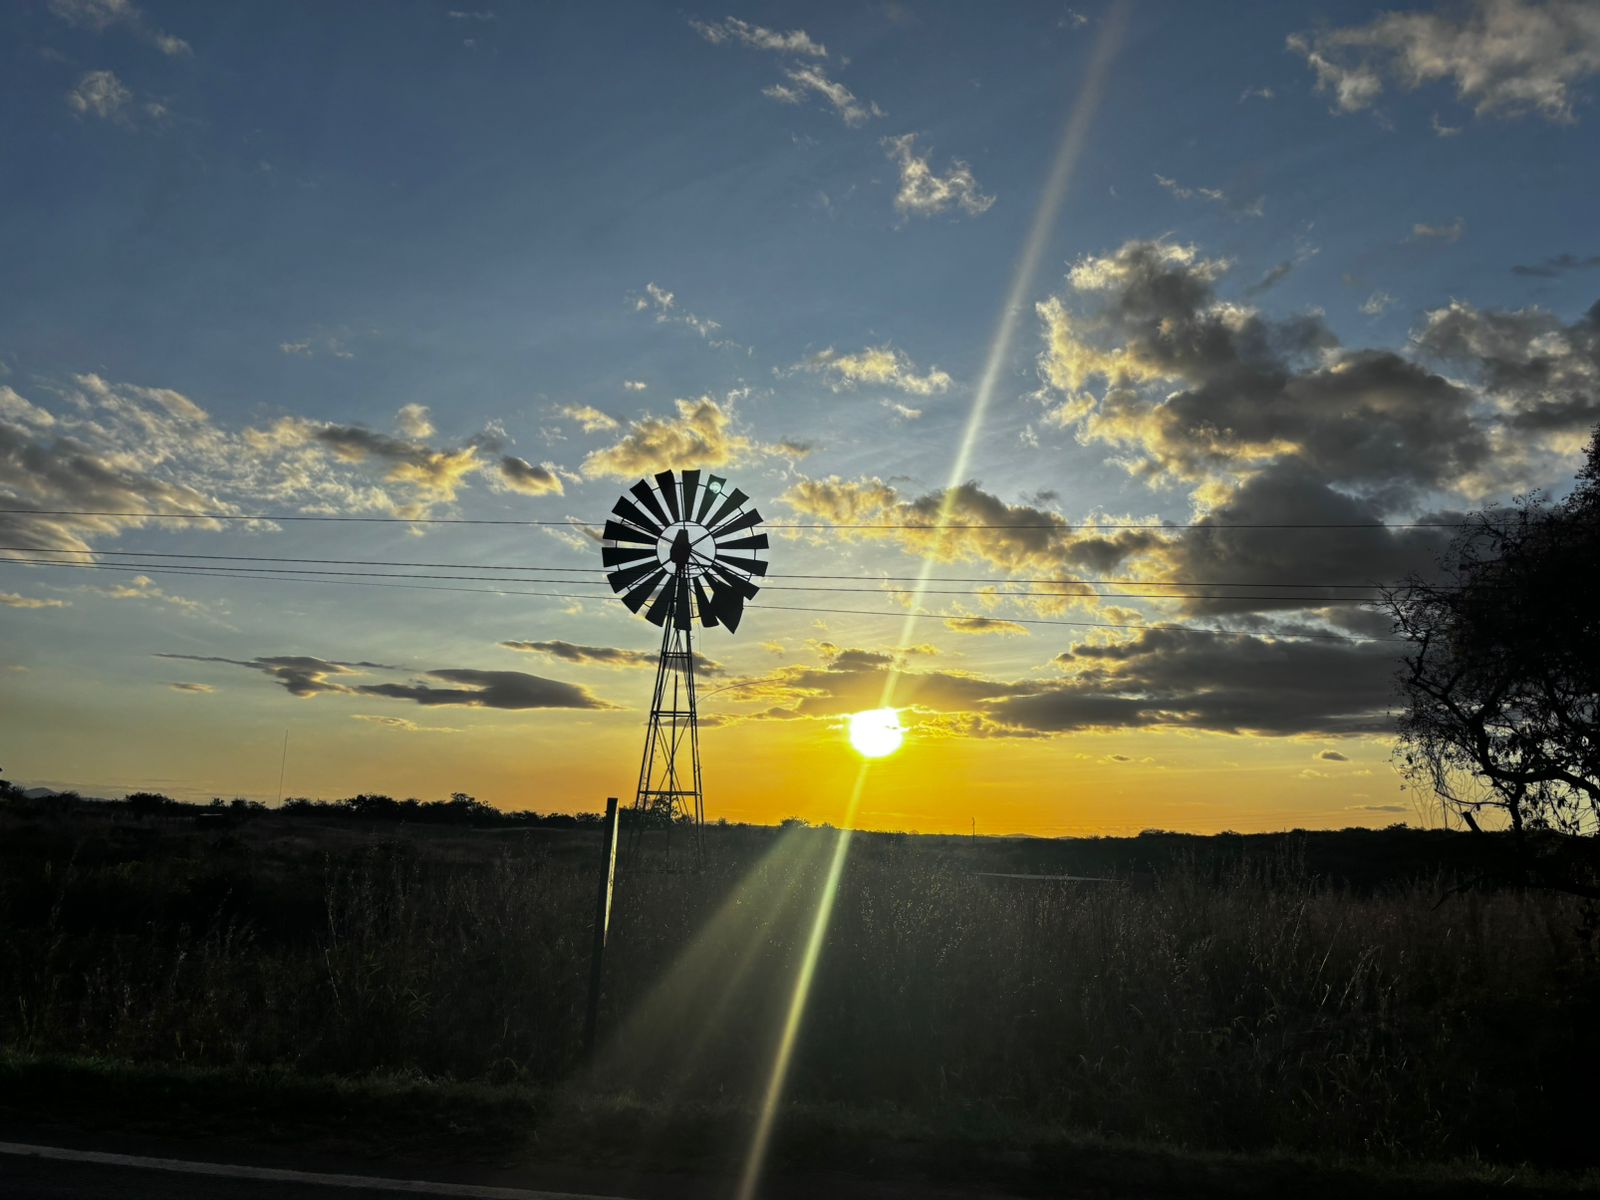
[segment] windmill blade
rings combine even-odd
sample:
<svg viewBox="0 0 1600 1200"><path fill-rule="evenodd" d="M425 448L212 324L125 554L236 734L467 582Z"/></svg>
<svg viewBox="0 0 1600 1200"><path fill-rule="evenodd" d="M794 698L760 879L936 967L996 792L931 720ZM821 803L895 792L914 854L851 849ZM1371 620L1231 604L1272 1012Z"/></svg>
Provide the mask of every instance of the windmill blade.
<svg viewBox="0 0 1600 1200"><path fill-rule="evenodd" d="M769 548L768 536L763 533L742 538L724 541L714 538L718 550L764 550Z"/></svg>
<svg viewBox="0 0 1600 1200"><path fill-rule="evenodd" d="M692 519L699 482L700 471L695 469L681 471L682 489L682 511L683 519L687 521Z"/></svg>
<svg viewBox="0 0 1600 1200"><path fill-rule="evenodd" d="M658 538L658 533L652 533L626 525L614 520L607 520L603 529L603 538L611 541L636 543L654 546Z"/></svg>
<svg viewBox="0 0 1600 1200"><path fill-rule="evenodd" d="M745 599L753 599L759 590L757 586L751 583L743 577L723 567L720 562L712 561L706 567L707 573L713 575L713 592L715 593L719 585L730 588Z"/></svg>
<svg viewBox="0 0 1600 1200"><path fill-rule="evenodd" d="M654 477L663 500L671 514L671 519L674 524L681 519L678 501L678 487L671 471L667 470L659 473Z"/></svg>
<svg viewBox="0 0 1600 1200"><path fill-rule="evenodd" d="M630 587L636 582L659 568L659 562L652 560L611 572L607 578L614 592L621 592Z"/></svg>
<svg viewBox="0 0 1600 1200"><path fill-rule="evenodd" d="M672 615L676 626L679 630L690 630L693 622L693 611L690 605L688 579L686 575L676 575Z"/></svg>
<svg viewBox="0 0 1600 1200"><path fill-rule="evenodd" d="M659 567L649 576L630 590L623 594L623 601L632 612L637 613L667 573L665 567Z"/></svg>
<svg viewBox="0 0 1600 1200"><path fill-rule="evenodd" d="M699 615L702 623L708 627L716 627L719 622L713 603L707 596L700 579L696 578L694 582L694 589Z"/></svg>
<svg viewBox="0 0 1600 1200"><path fill-rule="evenodd" d="M651 623L659 626L664 625L665 621L669 615L675 596L677 579L669 579L662 588L646 613L646 617Z"/></svg>
<svg viewBox="0 0 1600 1200"><path fill-rule="evenodd" d="M607 568L615 567L643 559L658 561L654 546L645 548L626 546L602 547L602 563Z"/></svg>
<svg viewBox="0 0 1600 1200"><path fill-rule="evenodd" d="M737 510L748 498L740 489L736 488L726 495L722 504L708 523L709 527L713 528L731 513Z"/></svg>
<svg viewBox="0 0 1600 1200"><path fill-rule="evenodd" d="M641 479L630 487L630 491L659 522L659 527L663 528L670 522L654 492L645 481Z"/></svg>
<svg viewBox="0 0 1600 1200"><path fill-rule="evenodd" d="M717 562L731 568L743 571L748 574L764 576L767 570L767 563L758 559L718 554Z"/></svg>
<svg viewBox="0 0 1600 1200"><path fill-rule="evenodd" d="M726 478L712 475L708 479L695 520L702 525L706 524L706 515L712 504L721 493L726 484Z"/></svg>
<svg viewBox="0 0 1600 1200"><path fill-rule="evenodd" d="M625 497L620 497L613 509L613 514L652 534L659 536L665 526L652 518Z"/></svg>
<svg viewBox="0 0 1600 1200"><path fill-rule="evenodd" d="M759 523L762 519L758 510L752 508L731 520L725 525L713 528L712 533L715 540L726 534L737 532L751 527Z"/></svg>
<svg viewBox="0 0 1600 1200"><path fill-rule="evenodd" d="M743 599L735 592L714 582L712 586L711 604L722 624L731 632L735 632L742 617Z"/></svg>

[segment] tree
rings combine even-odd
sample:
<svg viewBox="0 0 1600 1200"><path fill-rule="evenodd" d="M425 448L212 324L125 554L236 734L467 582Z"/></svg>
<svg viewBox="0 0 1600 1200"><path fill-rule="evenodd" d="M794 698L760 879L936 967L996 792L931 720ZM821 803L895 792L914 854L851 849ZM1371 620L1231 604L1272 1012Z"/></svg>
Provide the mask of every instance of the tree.
<svg viewBox="0 0 1600 1200"><path fill-rule="evenodd" d="M1405 707L1400 720L1400 763L1407 776L1425 783L1474 830L1486 813L1500 812L1536 881L1600 898L1600 891L1552 860L1551 833L1572 837L1600 835L1600 519L1600 433L1597 426L1574 492L1555 504L1535 493L1509 509L1476 513L1451 545L1440 582L1413 579L1384 595L1396 632L1412 645L1399 679Z"/></svg>

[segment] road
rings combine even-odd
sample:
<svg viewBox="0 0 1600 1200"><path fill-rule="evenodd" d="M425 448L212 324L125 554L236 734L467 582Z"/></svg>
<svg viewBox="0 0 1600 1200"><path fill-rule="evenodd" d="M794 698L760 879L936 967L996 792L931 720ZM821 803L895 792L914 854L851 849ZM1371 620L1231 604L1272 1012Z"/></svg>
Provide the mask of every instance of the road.
<svg viewBox="0 0 1600 1200"><path fill-rule="evenodd" d="M192 1151L179 1158L171 1149L146 1147L144 1154L94 1148L75 1138L72 1146L0 1141L0 1195L7 1200L186 1200L416 1200L433 1197L467 1200L701 1200L732 1195L733 1181L682 1176L649 1177L557 1169L540 1172L539 1182L555 1186L534 1186L527 1169L493 1171L466 1179L447 1168L426 1172L428 1179L409 1178L410 1172L387 1172L364 1163L347 1170L256 1165L256 1161L223 1162ZM792 1200L826 1194L832 1200L909 1200L910 1196L962 1198L1011 1195L990 1189L953 1191L926 1183L820 1178L774 1180L763 1194L773 1200Z"/></svg>

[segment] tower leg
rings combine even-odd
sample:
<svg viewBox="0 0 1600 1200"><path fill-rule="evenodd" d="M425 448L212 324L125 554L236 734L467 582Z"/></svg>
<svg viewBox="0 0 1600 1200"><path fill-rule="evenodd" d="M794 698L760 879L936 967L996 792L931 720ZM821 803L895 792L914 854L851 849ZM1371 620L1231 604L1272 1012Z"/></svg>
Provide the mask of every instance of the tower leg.
<svg viewBox="0 0 1600 1200"><path fill-rule="evenodd" d="M676 614L670 607L666 615L634 806L634 827L630 836L630 856L641 847L645 828L663 824L669 859L672 829L681 818L692 825L693 858L699 867L702 854L703 799L699 758L696 693L690 621L680 629Z"/></svg>

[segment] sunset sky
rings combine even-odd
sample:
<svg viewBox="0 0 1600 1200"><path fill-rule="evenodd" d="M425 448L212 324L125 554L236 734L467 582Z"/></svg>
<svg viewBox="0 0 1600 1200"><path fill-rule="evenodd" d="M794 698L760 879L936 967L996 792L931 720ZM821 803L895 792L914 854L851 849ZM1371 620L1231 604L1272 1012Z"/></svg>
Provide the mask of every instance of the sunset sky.
<svg viewBox="0 0 1600 1200"><path fill-rule="evenodd" d="M1242 525L1442 524L1535 487L1565 490L1600 411L1600 5L1500 0L1412 7L1328 2L750 5L216 4L51 0L0 7L0 499L0 530L0 768L20 785L263 799L288 796L472 794L506 809L592 810L633 790L659 632L609 596L592 536L621 491L646 471L713 467L756 499L772 530L771 579L737 633L700 631L708 818L838 820L858 767L843 718L877 705L889 670L907 741L871 768L858 819L867 828L1054 834L1376 825L1425 819L1389 765L1394 644L1384 618L1330 598L1427 569L1450 529L1238 529ZM406 518L398 522L162 521L80 514L191 512ZM953 524L1014 527L929 533L942 507Z"/></svg>

